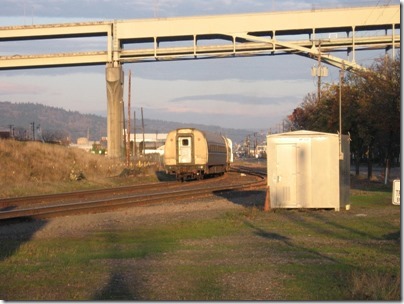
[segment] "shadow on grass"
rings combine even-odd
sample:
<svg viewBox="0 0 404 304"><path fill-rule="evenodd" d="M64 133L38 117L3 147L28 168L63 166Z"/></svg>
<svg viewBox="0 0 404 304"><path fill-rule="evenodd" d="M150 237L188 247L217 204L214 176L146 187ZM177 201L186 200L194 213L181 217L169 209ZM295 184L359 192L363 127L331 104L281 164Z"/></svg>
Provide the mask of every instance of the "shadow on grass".
<svg viewBox="0 0 404 304"><path fill-rule="evenodd" d="M350 189L353 190L359 190L373 192L391 192L392 190L392 183L390 180L385 186L384 181L376 180L370 180L366 178L358 176L352 176L351 174L350 178L351 182L350 185Z"/></svg>
<svg viewBox="0 0 404 304"><path fill-rule="evenodd" d="M110 273L110 277L108 282L103 289L99 292L94 295L94 300L104 300L102 301L108 300L112 301L121 300L129 301L134 300L139 300L140 298L138 294L136 294L136 288L134 293L133 288L129 288L124 275L119 269L115 269Z"/></svg>
<svg viewBox="0 0 404 304"><path fill-rule="evenodd" d="M109 277L108 281L102 289L98 291L93 295L92 300L99 301L128 301L141 300L141 292L144 288L141 280L139 280L140 273L138 273L132 268L135 267L133 260L127 257L122 252L126 250L120 247L121 242L118 234L112 232L106 234L104 240L109 249L107 251L108 263L110 267ZM114 229L113 225L109 228Z"/></svg>
<svg viewBox="0 0 404 304"><path fill-rule="evenodd" d="M213 193L219 197L224 198L235 204L240 205L247 207L256 207L261 208L264 206L265 200L266 190L265 189L261 190L244 190L238 191L240 190L230 191L217 191Z"/></svg>
<svg viewBox="0 0 404 304"><path fill-rule="evenodd" d="M31 218L23 218L19 219L12 219L0 220L0 262L14 255L23 244L31 240L33 236L36 232L40 230L47 224L47 220L39 220Z"/></svg>
<svg viewBox="0 0 404 304"><path fill-rule="evenodd" d="M383 235L383 239L388 240L392 240L398 242L396 243L400 243L401 239L401 232L400 230L396 232Z"/></svg>
<svg viewBox="0 0 404 304"><path fill-rule="evenodd" d="M269 232L252 224L252 223L248 221L244 221L244 224L249 227L253 229L255 234L258 236L271 240L276 240L281 241L286 245L296 251L300 252L304 252L314 257L319 258L322 260L326 260L332 262L337 262L336 260L325 255L320 253L319 251L294 244L292 240L288 237L275 233Z"/></svg>

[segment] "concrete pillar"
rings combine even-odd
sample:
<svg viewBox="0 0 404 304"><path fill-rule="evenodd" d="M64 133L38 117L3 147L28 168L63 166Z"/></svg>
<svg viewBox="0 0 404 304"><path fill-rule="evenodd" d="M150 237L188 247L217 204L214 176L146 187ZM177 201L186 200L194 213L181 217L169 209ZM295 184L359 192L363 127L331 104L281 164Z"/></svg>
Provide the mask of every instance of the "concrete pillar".
<svg viewBox="0 0 404 304"><path fill-rule="evenodd" d="M107 135L108 139L107 148L109 157L118 157L120 158L124 156L123 137L123 112L124 108L123 99L123 74L121 66L116 67L111 64L107 64L106 71L107 97Z"/></svg>

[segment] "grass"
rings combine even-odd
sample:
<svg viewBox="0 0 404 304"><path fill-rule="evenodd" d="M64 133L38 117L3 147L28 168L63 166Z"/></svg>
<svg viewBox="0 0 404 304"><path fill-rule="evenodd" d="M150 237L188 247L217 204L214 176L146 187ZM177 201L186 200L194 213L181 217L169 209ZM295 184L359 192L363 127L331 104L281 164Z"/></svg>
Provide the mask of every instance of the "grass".
<svg viewBox="0 0 404 304"><path fill-rule="evenodd" d="M117 229L94 232L75 237L63 237L43 239L26 239L18 243L8 238L1 239L0 256L0 298L8 300L231 300L401 300L400 281L400 208L387 203L388 193L371 192L366 194L366 203L361 196L352 196L352 202L360 201L357 208L353 202L352 210L346 212L281 210L274 213L265 213L256 208L247 208L241 211L233 211L205 219L172 221L147 227L138 226L132 229ZM367 217L355 216L367 211ZM267 279L258 281L260 275Z"/></svg>
<svg viewBox="0 0 404 304"><path fill-rule="evenodd" d="M0 179L0 198L33 195L37 194L54 193L109 187L137 183L140 179L143 183L148 180L143 175L141 179L132 176L131 178L118 178L125 168L125 164L121 161L100 155L95 155L80 149L36 142L22 142L11 140L0 140L0 158L1 162ZM149 181L156 181L157 179L154 174L150 174ZM80 180L75 180L80 174L85 177Z"/></svg>
<svg viewBox="0 0 404 304"><path fill-rule="evenodd" d="M58 299L57 289L65 289L66 292L60 299L88 299L88 289L77 290L77 294L72 298L68 295L73 293L72 289L77 287L79 281L93 280L94 273L99 274L98 279L104 278L111 269L101 261L143 259L157 256L163 253L177 250L180 246L180 241L186 239L195 239L210 237L218 234L223 235L222 225L217 222L204 221L190 224L180 223L166 227L160 227L153 229L139 229L134 233L130 231L108 231L100 232L81 238L68 238L44 240L34 240L20 245L13 255L9 255L16 246L15 241L2 240L1 250L5 258L0 264L0 277L9 281L0 285L0 297L6 299L34 300L45 299ZM43 297L44 292L54 294L51 298ZM18 292L15 288L17 285L21 288Z"/></svg>
<svg viewBox="0 0 404 304"><path fill-rule="evenodd" d="M299 300L401 300L401 234L400 207L391 204L391 189L383 185L358 181L351 191L351 210L338 212L321 210L277 210L273 212L263 212L261 206L264 196L255 191L259 204L239 210L218 212L211 216L193 215L176 219L168 216L166 221L155 221L152 215L149 219L150 225L137 224L135 219L129 226L116 225L108 229L102 228L85 231L76 235L67 234L54 237L35 237L35 233L48 224L46 220L30 221L22 223L0 222L0 299L9 300ZM47 166L48 175L35 170L38 161L44 167L46 162L25 159L28 151L36 151L35 155L51 153L39 144L8 142L0 141L0 158L5 161L6 170L0 170L2 195L16 193L6 182L14 165L20 167L21 175L12 177L13 183L21 183L26 191L41 183L50 191L80 187L91 187L117 183L120 165L111 170L113 163L103 157L55 146L47 147L63 161L52 174ZM86 179L82 181L69 181L68 176L72 167L83 171ZM29 233L18 232L19 225L25 227Z"/></svg>

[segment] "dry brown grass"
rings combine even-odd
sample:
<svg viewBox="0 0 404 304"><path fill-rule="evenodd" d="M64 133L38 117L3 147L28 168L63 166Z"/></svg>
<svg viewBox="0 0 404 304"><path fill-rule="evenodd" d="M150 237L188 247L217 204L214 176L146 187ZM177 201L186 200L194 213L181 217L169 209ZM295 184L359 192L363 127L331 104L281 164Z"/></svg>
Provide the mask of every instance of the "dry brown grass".
<svg viewBox="0 0 404 304"><path fill-rule="evenodd" d="M401 294L401 283L400 274L392 276L391 274L378 272L379 271L370 271L372 270L364 272L362 271L356 271L352 272L350 280L350 288L348 298L356 300L369 300L376 301L385 300L392 301L399 299Z"/></svg>
<svg viewBox="0 0 404 304"><path fill-rule="evenodd" d="M110 178L117 176L121 173L125 166L123 162L115 159L110 159L106 157L92 154L80 149L36 142L20 142L12 140L0 140L0 197L18 196L65 191L69 191L97 186L105 186L112 185L118 181ZM73 177L81 173L85 178L79 182L75 181Z"/></svg>

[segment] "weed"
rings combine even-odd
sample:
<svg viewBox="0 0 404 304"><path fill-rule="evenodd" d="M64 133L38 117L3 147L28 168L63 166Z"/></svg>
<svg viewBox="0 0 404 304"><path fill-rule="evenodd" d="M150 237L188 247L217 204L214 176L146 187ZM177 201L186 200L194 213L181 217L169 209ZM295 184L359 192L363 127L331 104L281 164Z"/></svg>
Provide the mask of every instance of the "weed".
<svg viewBox="0 0 404 304"><path fill-rule="evenodd" d="M350 274L347 295L347 299L356 300L369 300L376 301L385 300L389 301L393 300L397 300L401 298L401 282L400 273L398 272L394 274L376 270L368 270L355 270Z"/></svg>

